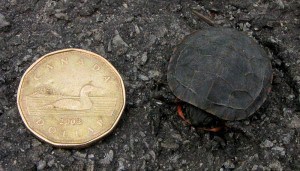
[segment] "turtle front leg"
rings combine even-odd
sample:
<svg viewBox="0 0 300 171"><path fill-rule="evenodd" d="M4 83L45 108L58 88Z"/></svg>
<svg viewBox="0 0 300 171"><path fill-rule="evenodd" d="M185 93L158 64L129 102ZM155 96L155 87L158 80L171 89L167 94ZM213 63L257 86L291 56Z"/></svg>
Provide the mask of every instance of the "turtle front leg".
<svg viewBox="0 0 300 171"><path fill-rule="evenodd" d="M225 126L220 126L220 124L216 124L214 123L217 119L217 118L212 116L204 111L198 108L188 105L186 112L187 112L188 119L186 118L184 113L183 110L182 104L178 104L177 107L177 113L179 117L183 120L185 124L190 125L194 127L198 130L202 130L212 132L218 132L225 128L223 127ZM208 128L211 126L213 126L212 128Z"/></svg>
<svg viewBox="0 0 300 171"><path fill-rule="evenodd" d="M188 120L190 120L192 125L196 127L202 127L206 128L215 127L219 125L220 125L221 121L220 119L213 115L199 108L189 104L186 104L186 108L185 109L186 115L185 115Z"/></svg>
<svg viewBox="0 0 300 171"><path fill-rule="evenodd" d="M186 119L182 110L182 106L183 105L179 104L177 106L177 113L180 118L185 122L185 124L191 125L190 121Z"/></svg>

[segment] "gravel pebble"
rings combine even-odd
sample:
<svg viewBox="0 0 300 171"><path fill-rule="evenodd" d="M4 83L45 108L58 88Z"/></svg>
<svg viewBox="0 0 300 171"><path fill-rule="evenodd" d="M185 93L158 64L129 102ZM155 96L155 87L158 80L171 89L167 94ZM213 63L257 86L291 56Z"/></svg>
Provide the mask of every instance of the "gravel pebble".
<svg viewBox="0 0 300 171"><path fill-rule="evenodd" d="M118 161L118 166L117 171L121 171L126 170L124 164L125 159L121 158L119 158Z"/></svg>
<svg viewBox="0 0 300 171"><path fill-rule="evenodd" d="M140 34L140 32L141 32L139 27L135 24L134 26L136 34Z"/></svg>
<svg viewBox="0 0 300 171"><path fill-rule="evenodd" d="M6 19L4 15L0 13L0 29L1 29L10 25L10 24Z"/></svg>
<svg viewBox="0 0 300 171"><path fill-rule="evenodd" d="M82 153L78 151L77 150L74 154L74 157L78 159L82 159L86 158L87 154L86 153Z"/></svg>
<svg viewBox="0 0 300 171"><path fill-rule="evenodd" d="M148 72L149 78L152 78L161 77L162 74L160 74L162 73L156 70L151 70Z"/></svg>
<svg viewBox="0 0 300 171"><path fill-rule="evenodd" d="M275 0L275 3L282 9L286 8L285 7L285 6L282 0Z"/></svg>
<svg viewBox="0 0 300 171"><path fill-rule="evenodd" d="M149 79L150 78L142 74L141 73L138 77L143 81L148 81Z"/></svg>
<svg viewBox="0 0 300 171"><path fill-rule="evenodd" d="M268 140L266 140L260 144L260 147L265 148L273 147L274 144L272 144L274 143Z"/></svg>
<svg viewBox="0 0 300 171"><path fill-rule="evenodd" d="M293 79L294 81L299 82L300 82L300 76L295 76Z"/></svg>
<svg viewBox="0 0 300 171"><path fill-rule="evenodd" d="M233 160L227 160L224 164L223 162L223 166L226 170L230 170L235 169L235 164L231 161Z"/></svg>
<svg viewBox="0 0 300 171"><path fill-rule="evenodd" d="M129 46L128 45L122 38L119 34L119 33L116 29L115 34L117 34L113 37L112 42L112 44L116 51L117 55L122 55L126 53L128 49Z"/></svg>
<svg viewBox="0 0 300 171"><path fill-rule="evenodd" d="M261 165L254 165L251 170L254 171L264 171L265 169L266 168Z"/></svg>
<svg viewBox="0 0 300 171"><path fill-rule="evenodd" d="M147 61L148 60L147 53L148 52L144 52L142 55L140 62L140 65L144 65Z"/></svg>
<svg viewBox="0 0 300 171"><path fill-rule="evenodd" d="M179 148L179 145L176 143L166 142L162 142L161 145L161 147L168 149L174 149L172 150L177 149Z"/></svg>
<svg viewBox="0 0 300 171"><path fill-rule="evenodd" d="M112 162L114 154L113 150L110 150L109 152L105 154L104 158L100 160L100 163L107 165L108 165Z"/></svg>
<svg viewBox="0 0 300 171"><path fill-rule="evenodd" d="M31 147L36 147L41 145L42 143L38 140L37 139L33 139L31 145L33 146Z"/></svg>
<svg viewBox="0 0 300 171"><path fill-rule="evenodd" d="M150 150L149 153L152 157L153 159L154 162L156 159L156 155L154 151L152 150Z"/></svg>
<svg viewBox="0 0 300 171"><path fill-rule="evenodd" d="M53 159L52 159L46 164L50 167L51 167L55 164L55 160Z"/></svg>
<svg viewBox="0 0 300 171"><path fill-rule="evenodd" d="M289 132L288 134L283 134L283 140L282 138L283 144L287 144L286 145L290 143L292 136Z"/></svg>
<svg viewBox="0 0 300 171"><path fill-rule="evenodd" d="M285 156L286 152L285 153L285 148L277 146L275 147L273 147L272 150L273 151L276 153L280 154L281 156Z"/></svg>
<svg viewBox="0 0 300 171"><path fill-rule="evenodd" d="M274 161L276 162L272 162L269 166L269 168L273 171L282 171L283 169L283 167L281 165L279 161Z"/></svg>
<svg viewBox="0 0 300 171"><path fill-rule="evenodd" d="M295 116L291 119L291 122L287 125L291 128L300 128L300 121L299 117Z"/></svg>
<svg viewBox="0 0 300 171"><path fill-rule="evenodd" d="M58 13L54 14L55 17L62 20L69 20L69 18L67 14L63 13Z"/></svg>
<svg viewBox="0 0 300 171"><path fill-rule="evenodd" d="M88 157L88 159L93 159L95 157L94 154L89 154Z"/></svg>
<svg viewBox="0 0 300 171"><path fill-rule="evenodd" d="M46 161L42 160L41 159L38 163L37 168L37 170L43 170L46 166Z"/></svg>
<svg viewBox="0 0 300 171"><path fill-rule="evenodd" d="M86 165L86 171L94 171L95 163L93 160L88 160L87 164Z"/></svg>

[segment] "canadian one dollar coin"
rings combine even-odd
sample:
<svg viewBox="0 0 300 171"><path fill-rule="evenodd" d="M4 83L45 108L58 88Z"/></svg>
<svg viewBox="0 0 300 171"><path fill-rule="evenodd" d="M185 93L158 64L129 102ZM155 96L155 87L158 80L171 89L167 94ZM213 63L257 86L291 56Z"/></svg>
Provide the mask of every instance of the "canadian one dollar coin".
<svg viewBox="0 0 300 171"><path fill-rule="evenodd" d="M104 58L94 53L85 50L77 49L64 49L47 54L39 59L28 68L21 79L18 91L17 98L18 108L23 121L28 129L39 138L55 146L64 147L84 147L102 138L111 132L120 119L125 106L125 88L121 77L115 68Z"/></svg>

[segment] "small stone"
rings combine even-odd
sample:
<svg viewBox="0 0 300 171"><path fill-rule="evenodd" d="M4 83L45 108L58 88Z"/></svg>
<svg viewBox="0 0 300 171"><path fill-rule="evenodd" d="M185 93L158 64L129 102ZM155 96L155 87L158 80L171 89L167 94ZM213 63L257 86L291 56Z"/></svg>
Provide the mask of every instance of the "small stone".
<svg viewBox="0 0 300 171"><path fill-rule="evenodd" d="M138 76L140 80L141 79L143 81L148 81L149 79L150 78L144 75L141 74Z"/></svg>
<svg viewBox="0 0 300 171"><path fill-rule="evenodd" d="M261 165L257 166L259 165L254 165L251 170L254 171L263 171L265 168Z"/></svg>
<svg viewBox="0 0 300 171"><path fill-rule="evenodd" d="M288 108L283 108L283 111L284 115L292 115L293 112L292 109Z"/></svg>
<svg viewBox="0 0 300 171"><path fill-rule="evenodd" d="M175 139L181 142L183 141L182 136L181 135L176 133L172 133L171 136Z"/></svg>
<svg viewBox="0 0 300 171"><path fill-rule="evenodd" d="M5 18L5 16L0 13L0 29L1 29L10 25L10 24Z"/></svg>
<svg viewBox="0 0 300 171"><path fill-rule="evenodd" d="M97 14L95 15L96 19L96 22L101 22L105 21L105 16L101 14Z"/></svg>
<svg viewBox="0 0 300 171"><path fill-rule="evenodd" d="M289 144L291 140L292 137L291 134L284 134L283 137L282 142L283 140L283 144Z"/></svg>
<svg viewBox="0 0 300 171"><path fill-rule="evenodd" d="M130 148L129 147L127 144L126 145L125 144L123 148L125 152L128 152Z"/></svg>
<svg viewBox="0 0 300 171"><path fill-rule="evenodd" d="M146 136L144 132L140 131L139 134L142 136L140 137L145 137Z"/></svg>
<svg viewBox="0 0 300 171"><path fill-rule="evenodd" d="M135 24L134 26L136 34L140 34L140 28Z"/></svg>
<svg viewBox="0 0 300 171"><path fill-rule="evenodd" d="M169 158L169 160L173 163L179 163L179 158L181 157L177 154L174 155Z"/></svg>
<svg viewBox="0 0 300 171"><path fill-rule="evenodd" d="M20 36L14 36L16 37L12 37L10 41L12 45L16 46L21 44L22 42L22 40L18 37Z"/></svg>
<svg viewBox="0 0 300 171"><path fill-rule="evenodd" d="M104 158L100 160L100 163L103 164L108 165L112 162L114 154L113 150L110 150L109 152L105 154Z"/></svg>
<svg viewBox="0 0 300 171"><path fill-rule="evenodd" d="M224 164L223 162L223 166L226 170L230 169L228 170L235 169L235 166L233 162L231 161L233 160L227 160Z"/></svg>
<svg viewBox="0 0 300 171"><path fill-rule="evenodd" d="M55 17L62 20L69 20L69 16L68 18L67 14L63 13L57 13L53 15L55 16Z"/></svg>
<svg viewBox="0 0 300 171"><path fill-rule="evenodd" d="M29 55L25 55L23 59L24 62L30 61L28 60L31 59L31 56Z"/></svg>
<svg viewBox="0 0 300 171"><path fill-rule="evenodd" d="M284 2L283 4L282 0L275 0L275 3L281 8L279 9L284 9L285 7Z"/></svg>
<svg viewBox="0 0 300 171"><path fill-rule="evenodd" d="M258 169L258 166L256 165L254 165L251 170L253 170L253 171Z"/></svg>
<svg viewBox="0 0 300 171"><path fill-rule="evenodd" d="M300 82L300 76L295 76L293 79L294 81L299 82Z"/></svg>
<svg viewBox="0 0 300 171"><path fill-rule="evenodd" d="M41 145L42 143L36 139L33 139L32 142L32 147L36 147Z"/></svg>
<svg viewBox="0 0 300 171"><path fill-rule="evenodd" d="M275 146L277 147L273 147L272 150L273 151L276 153L280 154L282 156L286 155L285 154L285 149L283 147Z"/></svg>
<svg viewBox="0 0 300 171"><path fill-rule="evenodd" d="M107 50L108 52L112 52L112 48L111 41L109 41Z"/></svg>
<svg viewBox="0 0 300 171"><path fill-rule="evenodd" d="M12 5L16 5L17 4L17 0L11 0L10 3ZM0 168L0 170L1 170L1 169Z"/></svg>
<svg viewBox="0 0 300 171"><path fill-rule="evenodd" d="M30 143L28 141L24 141L26 142L23 142L23 149L26 150L30 148Z"/></svg>
<svg viewBox="0 0 300 171"><path fill-rule="evenodd" d="M128 23L133 21L134 19L134 17L132 16L130 17L126 19L125 18L125 22L129 22Z"/></svg>
<svg viewBox="0 0 300 171"><path fill-rule="evenodd" d="M275 38L272 36L271 35L268 39L268 41L274 44L277 44L281 41L279 39L275 37ZM288 63L284 63L288 66L291 64Z"/></svg>
<svg viewBox="0 0 300 171"><path fill-rule="evenodd" d="M99 52L100 55L104 57L106 56L105 48L103 44L101 44L95 48L97 52Z"/></svg>
<svg viewBox="0 0 300 171"><path fill-rule="evenodd" d="M158 71L154 70L151 70L148 72L149 74L148 73L149 77L150 78L160 77L162 74Z"/></svg>
<svg viewBox="0 0 300 171"><path fill-rule="evenodd" d="M174 149L172 150L177 149L179 148L179 145L175 143L167 142L162 142L161 145L161 147L168 149Z"/></svg>
<svg viewBox="0 0 300 171"><path fill-rule="evenodd" d="M82 7L81 8L79 11L79 15L82 16L86 16L84 17L88 16L91 16L96 10L94 6L90 6L86 5Z"/></svg>
<svg viewBox="0 0 300 171"><path fill-rule="evenodd" d="M46 166L46 161L42 160L41 159L38 163L37 168L37 170L43 170Z"/></svg>
<svg viewBox="0 0 300 171"><path fill-rule="evenodd" d="M119 158L118 161L118 165L119 165L117 169L117 171L121 171L125 170L124 161L126 160L123 158Z"/></svg>
<svg viewBox="0 0 300 171"><path fill-rule="evenodd" d="M288 127L293 128L300 128L300 119L296 116L294 116L291 120L291 121L288 125Z"/></svg>
<svg viewBox="0 0 300 171"><path fill-rule="evenodd" d="M144 52L142 55L141 59L140 64L143 65L147 62L148 58L147 56L147 52Z"/></svg>
<svg viewBox="0 0 300 171"><path fill-rule="evenodd" d="M52 167L53 166L55 162L53 158L52 160L51 160L46 164L50 167Z"/></svg>
<svg viewBox="0 0 300 171"><path fill-rule="evenodd" d="M265 140L264 142L260 144L261 149L262 148L266 148L273 147L274 144L270 141L269 140Z"/></svg>
<svg viewBox="0 0 300 171"><path fill-rule="evenodd" d="M156 156L156 155L154 151L152 150L150 150L149 153L155 162Z"/></svg>
<svg viewBox="0 0 300 171"><path fill-rule="evenodd" d="M97 32L94 34L94 38L96 41L100 41L99 42L103 40L103 36L102 36L101 32Z"/></svg>
<svg viewBox="0 0 300 171"><path fill-rule="evenodd" d="M289 94L291 95L288 95L287 99L291 101L294 100L295 96L294 94Z"/></svg>
<svg viewBox="0 0 300 171"><path fill-rule="evenodd" d="M258 27L254 27L255 32L256 31L260 30Z"/></svg>
<svg viewBox="0 0 300 171"><path fill-rule="evenodd" d="M74 154L74 157L77 158L84 158L82 159L86 158L87 154L85 153L81 153L78 151L77 150Z"/></svg>
<svg viewBox="0 0 300 171"><path fill-rule="evenodd" d="M88 159L93 159L95 157L94 154L89 154L88 157Z"/></svg>
<svg viewBox="0 0 300 171"><path fill-rule="evenodd" d="M246 22L245 25L248 29L249 28L251 27L251 24L248 22Z"/></svg>
<svg viewBox="0 0 300 171"><path fill-rule="evenodd" d="M129 6L125 3L123 3L123 7L127 9L128 7Z"/></svg>
<svg viewBox="0 0 300 171"><path fill-rule="evenodd" d="M94 166L95 168L94 164L95 165L93 160L88 160L86 167L86 171L94 171Z"/></svg>
<svg viewBox="0 0 300 171"><path fill-rule="evenodd" d="M283 169L280 163L281 162L276 161L276 162L271 163L269 166L270 169L276 171L282 171Z"/></svg>
<svg viewBox="0 0 300 171"><path fill-rule="evenodd" d="M116 48L117 55L122 55L126 53L128 49L129 46L128 45L122 38L119 34L118 31L114 31L116 32L116 35L113 37L112 42L114 48Z"/></svg>
<svg viewBox="0 0 300 171"><path fill-rule="evenodd" d="M118 46L116 47L120 46L123 46L128 47L127 43L125 42L124 41L118 33L113 39L113 41L112 41L114 46Z"/></svg>

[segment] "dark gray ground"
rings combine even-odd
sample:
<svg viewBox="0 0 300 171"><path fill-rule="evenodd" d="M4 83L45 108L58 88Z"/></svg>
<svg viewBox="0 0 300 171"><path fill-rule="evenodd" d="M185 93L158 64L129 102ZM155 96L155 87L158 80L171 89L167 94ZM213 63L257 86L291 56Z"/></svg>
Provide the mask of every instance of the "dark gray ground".
<svg viewBox="0 0 300 171"><path fill-rule="evenodd" d="M177 0L170 1L164 0L60 0L0 0L0 7L0 155L0 170L31 170L35 169L60 170L189 170L300 170L300 110L299 106L300 64L300 0L294 0L213 0L209 1ZM245 130L231 130L217 134L197 132L193 128L185 126L176 114L176 106L171 99L166 99L170 94L166 81L166 68L172 50L184 36L198 29L208 28L207 24L191 14L191 8L196 8L203 14L207 15L223 27L230 27L248 33L273 54L272 62L274 75L272 91L261 109L248 119L238 122ZM111 135L88 148L80 150L68 150L58 149L36 139L25 127L18 112L16 102L16 91L22 74L39 57L52 51L70 47L86 49L103 55L119 70L126 84L127 98L127 106L121 121Z"/></svg>

